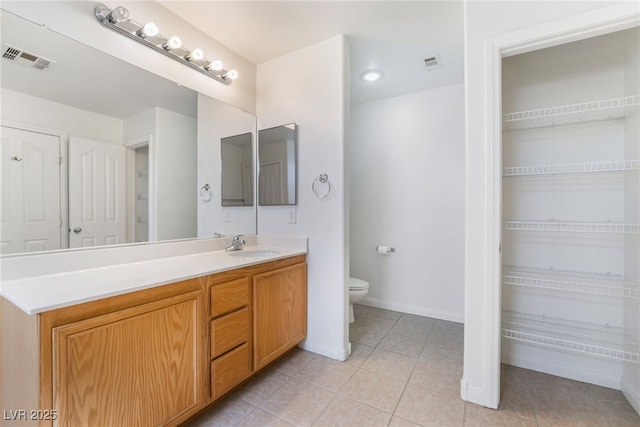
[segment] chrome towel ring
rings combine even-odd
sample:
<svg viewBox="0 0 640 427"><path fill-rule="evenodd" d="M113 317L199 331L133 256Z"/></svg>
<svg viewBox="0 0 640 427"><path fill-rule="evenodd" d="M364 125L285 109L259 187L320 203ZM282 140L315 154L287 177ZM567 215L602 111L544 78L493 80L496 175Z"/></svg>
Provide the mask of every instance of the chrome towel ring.
<svg viewBox="0 0 640 427"><path fill-rule="evenodd" d="M212 198L212 191L210 185L207 183L201 187L200 191L200 195L201 199L205 202L209 202Z"/></svg>
<svg viewBox="0 0 640 427"><path fill-rule="evenodd" d="M312 184L312 190L316 196L320 199L324 199L330 194L332 187L327 174L320 174L319 177L315 178ZM323 192L318 188L322 184L326 184L326 190Z"/></svg>

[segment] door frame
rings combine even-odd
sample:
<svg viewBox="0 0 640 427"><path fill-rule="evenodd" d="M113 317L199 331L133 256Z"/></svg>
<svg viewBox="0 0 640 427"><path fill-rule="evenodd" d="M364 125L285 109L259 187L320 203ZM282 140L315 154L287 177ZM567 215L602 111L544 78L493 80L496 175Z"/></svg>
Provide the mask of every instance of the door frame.
<svg viewBox="0 0 640 427"><path fill-rule="evenodd" d="M2 119L0 119L0 126L58 137L60 144L60 166L59 164L60 184L59 192L60 198L60 216L61 220L60 235L61 249L65 249L69 248L68 193L68 148L69 134L65 131L43 127L25 123Z"/></svg>
<svg viewBox="0 0 640 427"><path fill-rule="evenodd" d="M503 58L627 29L637 27L640 16L636 5L631 2L625 2L597 9L575 16L534 26L529 28L486 40L484 52L485 74L484 88L486 95L484 109L487 126L485 127L486 155L484 160L486 191L485 205L488 209L483 240L487 263L484 270L483 284L484 304L483 310L484 338L485 345L482 347L484 395L474 395L462 384L461 391L463 399L479 403L492 408L497 408L500 401L501 323L501 260L502 210L502 72L501 67Z"/></svg>
<svg viewBox="0 0 640 427"><path fill-rule="evenodd" d="M135 150L144 146L148 147L148 242L158 241L157 202L156 155L153 134L147 135L125 141L124 145L126 149L127 175L126 189L127 195L127 224L126 229L127 241L131 243L135 243L135 224L136 220L135 211Z"/></svg>

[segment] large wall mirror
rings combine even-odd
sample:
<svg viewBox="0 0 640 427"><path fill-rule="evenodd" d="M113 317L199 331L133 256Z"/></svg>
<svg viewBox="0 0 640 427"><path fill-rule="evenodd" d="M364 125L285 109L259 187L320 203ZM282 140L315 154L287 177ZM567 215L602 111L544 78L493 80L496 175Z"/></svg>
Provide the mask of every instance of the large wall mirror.
<svg viewBox="0 0 640 427"><path fill-rule="evenodd" d="M256 209L251 206L226 209L243 209L240 214L222 210L220 194L220 141L223 136L255 134L255 116L198 93L1 9L0 26L3 57L0 61L1 73L1 162L0 254L9 254L81 247L213 236L213 231L256 233ZM208 182L213 198L205 203L199 189ZM206 209L215 205L220 215L210 215Z"/></svg>
<svg viewBox="0 0 640 427"><path fill-rule="evenodd" d="M259 183L259 202L260 206L275 205L296 205L297 181L296 161L297 139L296 123L284 125L258 131Z"/></svg>

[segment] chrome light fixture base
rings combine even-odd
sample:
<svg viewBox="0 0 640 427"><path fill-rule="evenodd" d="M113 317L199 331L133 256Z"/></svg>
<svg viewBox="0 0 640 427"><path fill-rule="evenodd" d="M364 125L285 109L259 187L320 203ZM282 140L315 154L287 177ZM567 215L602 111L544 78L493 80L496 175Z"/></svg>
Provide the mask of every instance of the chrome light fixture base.
<svg viewBox="0 0 640 427"><path fill-rule="evenodd" d="M230 85L237 74L236 70L215 69L206 66L215 61L208 61L205 57L201 60L195 61L189 60L190 56L192 52L182 46L175 49L168 49L165 47L169 39L160 34L155 35L152 37L143 37L139 35L144 25L128 18L128 11L122 6L118 7L112 10L100 3L94 10L95 16L102 26L129 38L170 58L217 81L226 85Z"/></svg>

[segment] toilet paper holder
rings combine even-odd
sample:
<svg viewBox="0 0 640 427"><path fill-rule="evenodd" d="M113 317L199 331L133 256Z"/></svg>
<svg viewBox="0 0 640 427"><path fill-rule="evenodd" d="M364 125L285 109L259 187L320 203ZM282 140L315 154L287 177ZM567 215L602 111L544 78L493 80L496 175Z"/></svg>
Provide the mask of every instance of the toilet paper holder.
<svg viewBox="0 0 640 427"><path fill-rule="evenodd" d="M379 245L379 246L376 247L376 252L382 255L390 255L388 254L393 253L396 251L395 247L392 247Z"/></svg>

